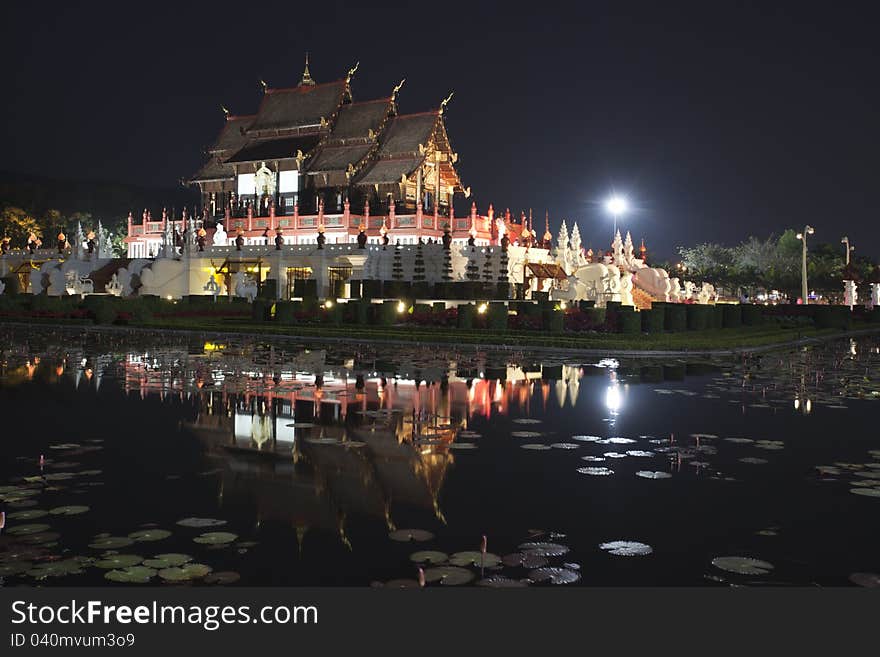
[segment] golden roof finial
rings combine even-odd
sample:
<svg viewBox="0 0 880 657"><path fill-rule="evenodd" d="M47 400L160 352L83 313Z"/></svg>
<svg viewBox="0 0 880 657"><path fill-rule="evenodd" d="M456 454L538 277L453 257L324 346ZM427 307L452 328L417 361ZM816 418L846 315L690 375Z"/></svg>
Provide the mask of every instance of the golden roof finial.
<svg viewBox="0 0 880 657"><path fill-rule="evenodd" d="M268 84L265 80L261 78L259 82L265 94L268 88Z"/></svg>
<svg viewBox="0 0 880 657"><path fill-rule="evenodd" d="M359 66L359 62L358 62L350 69L349 70L346 79L347 82L349 82L357 70Z"/></svg>
<svg viewBox="0 0 880 657"><path fill-rule="evenodd" d="M447 105L453 96L454 92L450 92L450 94L441 102L439 112L442 115Z"/></svg>
<svg viewBox="0 0 880 657"><path fill-rule="evenodd" d="M225 106L221 104L220 106L222 110L227 118L230 116L230 112Z"/></svg>
<svg viewBox="0 0 880 657"><path fill-rule="evenodd" d="M395 100L397 95L404 84L406 80L406 78L404 78L400 80L400 81L393 89L392 96L392 100Z"/></svg>
<svg viewBox="0 0 880 657"><path fill-rule="evenodd" d="M309 67L309 54L307 51L305 58L305 65L301 81L299 86L314 86L316 83L312 78L310 74Z"/></svg>

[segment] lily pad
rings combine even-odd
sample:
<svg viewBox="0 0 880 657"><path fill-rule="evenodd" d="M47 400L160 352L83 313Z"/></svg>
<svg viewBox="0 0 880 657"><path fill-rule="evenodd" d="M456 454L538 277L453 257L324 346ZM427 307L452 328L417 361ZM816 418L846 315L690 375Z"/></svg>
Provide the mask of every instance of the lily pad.
<svg viewBox="0 0 880 657"><path fill-rule="evenodd" d="M5 577L19 575L33 568L33 563L29 561L8 561L0 564L0 577Z"/></svg>
<svg viewBox="0 0 880 657"><path fill-rule="evenodd" d="M212 568L208 565L195 563L188 563L182 566L163 569L158 571L159 578L169 581L186 581L203 577L211 572Z"/></svg>
<svg viewBox="0 0 880 657"><path fill-rule="evenodd" d="M95 567L106 569L122 569L138 565L143 562L143 557L138 555L130 554L117 554L105 556L94 563Z"/></svg>
<svg viewBox="0 0 880 657"><path fill-rule="evenodd" d="M127 537L111 536L104 536L106 537L96 538L92 543L88 544L90 548L97 549L111 550L129 546L133 544L133 540Z"/></svg>
<svg viewBox="0 0 880 657"><path fill-rule="evenodd" d="M49 562L45 562L35 565L32 569L27 571L27 575L39 579L43 579L49 577L60 577L69 575L80 574L83 572L84 563L75 558L67 559Z"/></svg>
<svg viewBox="0 0 880 657"><path fill-rule="evenodd" d="M82 505L70 505L68 506L55 507L48 512L53 515L69 516L82 514L89 511L90 507Z"/></svg>
<svg viewBox="0 0 880 657"><path fill-rule="evenodd" d="M712 565L719 569L734 573L746 575L763 575L775 568L771 563L748 557L726 556L724 557L717 557L711 561Z"/></svg>
<svg viewBox="0 0 880 657"><path fill-rule="evenodd" d="M118 570L111 570L106 573L104 577L111 581L133 584L140 583L148 583L158 573L155 569L143 566L132 566Z"/></svg>
<svg viewBox="0 0 880 657"><path fill-rule="evenodd" d="M618 556L645 556L651 554L653 550L650 545L639 542L617 540L600 544L599 547L611 554Z"/></svg>
<svg viewBox="0 0 880 657"><path fill-rule="evenodd" d="M200 544L213 545L224 545L234 542L238 537L236 534L228 532L207 532L193 539L193 541Z"/></svg>
<svg viewBox="0 0 880 657"><path fill-rule="evenodd" d="M637 471L635 475L642 478L653 479L667 479L672 477L671 473L660 471Z"/></svg>
<svg viewBox="0 0 880 657"><path fill-rule="evenodd" d="M177 521L177 525L188 527L199 528L214 527L224 525L226 524L226 520L207 518L190 517Z"/></svg>
<svg viewBox="0 0 880 657"><path fill-rule="evenodd" d="M429 568L424 571L425 582L438 582L442 585L453 586L466 584L474 579L473 572L465 568L452 565Z"/></svg>
<svg viewBox="0 0 880 657"><path fill-rule="evenodd" d="M50 512L40 509L26 509L28 510L18 511L7 514L7 518L11 520L32 520L47 516Z"/></svg>
<svg viewBox="0 0 880 657"><path fill-rule="evenodd" d="M439 564L446 562L450 558L448 554L443 552L426 550L427 551L419 551L410 555L410 560L416 563Z"/></svg>
<svg viewBox="0 0 880 657"><path fill-rule="evenodd" d="M871 497L880 498L880 488L870 488L863 487L859 488L851 488L850 492L857 495Z"/></svg>
<svg viewBox="0 0 880 657"><path fill-rule="evenodd" d="M491 568L501 563L501 557L492 553L483 553L479 551L463 551L452 554L449 558L449 563L454 566L458 566L462 567L469 566L473 566L487 568Z"/></svg>
<svg viewBox="0 0 880 657"><path fill-rule="evenodd" d="M544 451L552 449L551 446L539 443L527 443L522 445L521 443L520 448L530 450L540 451Z"/></svg>
<svg viewBox="0 0 880 657"><path fill-rule="evenodd" d="M527 542L519 545L519 549L533 555L544 557L552 557L561 556L569 552L568 546L550 542Z"/></svg>
<svg viewBox="0 0 880 657"><path fill-rule="evenodd" d="M30 523L32 524L14 525L5 530L7 534L17 536L22 536L44 532L50 529L50 525L39 523Z"/></svg>
<svg viewBox="0 0 880 657"><path fill-rule="evenodd" d="M241 577L239 573L232 571L222 571L218 572L213 572L207 575L203 580L206 584L219 585L225 585L234 583L240 580Z"/></svg>
<svg viewBox="0 0 880 657"><path fill-rule="evenodd" d="M577 469L577 473L584 474L594 476L606 476L614 474L614 472L612 469L605 467L583 467Z"/></svg>
<svg viewBox="0 0 880 657"><path fill-rule="evenodd" d="M389 533L389 538L396 541L403 542L413 541L422 542L430 540L434 538L434 535L429 531L421 529L399 529Z"/></svg>
<svg viewBox="0 0 880 657"><path fill-rule="evenodd" d="M553 567L546 567L530 571L528 576L531 581L538 582L544 582L548 581L552 584L558 585L574 583L580 579L580 574L576 571L565 568Z"/></svg>
<svg viewBox="0 0 880 657"><path fill-rule="evenodd" d="M144 560L143 565L152 568L159 570L173 567L177 567L191 561L193 557L189 555L176 553L162 553L150 559Z"/></svg>
<svg viewBox="0 0 880 657"><path fill-rule="evenodd" d="M483 579L476 582L476 585L485 587L496 588L517 588L528 587L528 582L499 575L494 575Z"/></svg>
<svg viewBox="0 0 880 657"><path fill-rule="evenodd" d="M151 542L165 539L172 535L171 531L160 529L145 529L128 534L128 538L138 542Z"/></svg>

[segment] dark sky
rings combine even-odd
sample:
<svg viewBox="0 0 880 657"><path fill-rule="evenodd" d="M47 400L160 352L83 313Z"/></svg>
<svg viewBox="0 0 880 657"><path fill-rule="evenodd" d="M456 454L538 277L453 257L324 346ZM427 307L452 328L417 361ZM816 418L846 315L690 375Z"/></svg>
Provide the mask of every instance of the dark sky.
<svg viewBox="0 0 880 657"><path fill-rule="evenodd" d="M76 179L94 179L168 186L196 171L222 122L221 102L237 114L254 112L260 98L259 77L280 88L298 83L305 50L311 53L313 76L320 82L338 78L360 60L353 84L355 100L386 95L402 76L408 79L398 101L402 112L430 109L454 89L446 120L464 183L472 187L481 213L490 202L517 211L531 207L540 220L549 209L554 235L560 218L578 221L585 243L605 247L612 224L600 201L613 189L626 194L637 209L621 223L661 255L671 255L674 245L707 240L735 243L750 234L762 235L809 223L816 227L815 240L836 242L847 232L860 253L877 257L880 219L877 189L880 142L880 62L876 12L867 5L752 3L584 2L570 6L533 1L526 12L512 4L429 2L358 4L259 1L234 3L74 3L16 2L5 8L2 30L3 99L0 103L1 169Z"/></svg>

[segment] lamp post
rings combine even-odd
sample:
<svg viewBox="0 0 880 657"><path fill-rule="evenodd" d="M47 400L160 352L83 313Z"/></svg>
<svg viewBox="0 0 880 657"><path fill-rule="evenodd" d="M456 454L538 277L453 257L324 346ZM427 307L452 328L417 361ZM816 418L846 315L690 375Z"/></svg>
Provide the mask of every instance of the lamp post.
<svg viewBox="0 0 880 657"><path fill-rule="evenodd" d="M612 239L617 235L617 223L618 217L626 213L628 209L628 204L626 199L620 196L614 195L605 202L605 210L613 216L614 224Z"/></svg>
<svg viewBox="0 0 880 657"><path fill-rule="evenodd" d="M848 266L850 263L850 255L852 251L853 251L855 247L851 245L848 236L841 237L841 243L845 245L846 253L846 257L845 264Z"/></svg>
<svg viewBox="0 0 880 657"><path fill-rule="evenodd" d="M802 296L803 302L806 306L808 303L807 267L807 235L815 234L814 228L808 225L806 225L803 232L797 234L796 238L802 241Z"/></svg>

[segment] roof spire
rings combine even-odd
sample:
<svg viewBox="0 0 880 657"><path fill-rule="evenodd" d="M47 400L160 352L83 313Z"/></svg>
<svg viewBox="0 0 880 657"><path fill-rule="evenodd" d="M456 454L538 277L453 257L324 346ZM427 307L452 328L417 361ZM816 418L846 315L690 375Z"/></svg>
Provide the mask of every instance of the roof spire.
<svg viewBox="0 0 880 657"><path fill-rule="evenodd" d="M309 54L307 51L305 58L305 65L301 81L299 86L314 86L316 83L312 78L310 74L309 67Z"/></svg>

